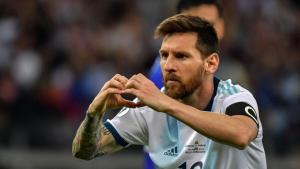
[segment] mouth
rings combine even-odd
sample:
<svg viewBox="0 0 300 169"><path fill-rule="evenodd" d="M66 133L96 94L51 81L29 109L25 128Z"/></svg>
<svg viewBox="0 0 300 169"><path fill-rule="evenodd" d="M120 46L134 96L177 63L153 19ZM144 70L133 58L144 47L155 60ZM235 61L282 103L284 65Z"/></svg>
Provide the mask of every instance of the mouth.
<svg viewBox="0 0 300 169"><path fill-rule="evenodd" d="M171 83L175 83L175 82L179 83L180 82L179 78L175 75L174 74L170 74L166 76L165 81L166 83L170 82Z"/></svg>
<svg viewBox="0 0 300 169"><path fill-rule="evenodd" d="M172 84L179 83L179 81L175 80L167 80L166 83L168 84Z"/></svg>
<svg viewBox="0 0 300 169"><path fill-rule="evenodd" d="M176 86L180 84L181 83L178 79L172 78L168 79L166 79L165 84L170 87L172 86Z"/></svg>

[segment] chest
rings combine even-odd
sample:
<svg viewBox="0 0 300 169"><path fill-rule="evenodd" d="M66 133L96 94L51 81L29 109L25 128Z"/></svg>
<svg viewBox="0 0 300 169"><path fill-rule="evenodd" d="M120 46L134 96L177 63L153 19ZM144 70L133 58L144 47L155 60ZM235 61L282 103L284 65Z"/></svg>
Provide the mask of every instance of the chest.
<svg viewBox="0 0 300 169"><path fill-rule="evenodd" d="M151 128L154 130L149 132L149 147L150 156L155 163L162 168L191 168L192 165L200 165L205 158L210 144L211 140L204 136L198 133L190 127L171 117L165 118L165 123L159 123Z"/></svg>

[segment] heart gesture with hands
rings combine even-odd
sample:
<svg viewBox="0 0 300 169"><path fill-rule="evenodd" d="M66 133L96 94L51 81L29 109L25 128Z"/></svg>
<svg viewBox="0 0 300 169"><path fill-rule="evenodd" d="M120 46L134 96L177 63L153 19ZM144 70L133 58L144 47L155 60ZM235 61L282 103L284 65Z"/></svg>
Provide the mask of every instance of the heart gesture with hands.
<svg viewBox="0 0 300 169"><path fill-rule="evenodd" d="M100 91L94 99L90 105L87 112L89 116L94 116L98 114L98 113L102 114L110 109L123 107L127 107L132 108L141 107L146 105L156 110L160 111L164 110L157 100L161 100L167 96L162 93L153 83L142 74L138 74L133 76L129 79L117 73L113 78L106 82ZM136 103L132 101L124 99L120 94L131 94L136 96L141 101Z"/></svg>
<svg viewBox="0 0 300 169"><path fill-rule="evenodd" d="M89 107L87 112L89 116L94 116L98 114L102 114L108 110L110 109L123 107L123 106L132 108L139 107L140 107L140 103L135 103L131 101L125 99L121 96L122 92L125 88L126 83L127 84L128 80L126 77L119 74L116 74L115 76L104 84L102 88L92 102Z"/></svg>
<svg viewBox="0 0 300 169"><path fill-rule="evenodd" d="M132 76L128 81L125 86L125 90L122 91L122 93L130 94L134 95L140 100L142 104L146 105L157 111L161 112L165 112L171 102L167 102L172 100L171 98L160 91L155 85L155 84L143 75L142 74L139 74Z"/></svg>

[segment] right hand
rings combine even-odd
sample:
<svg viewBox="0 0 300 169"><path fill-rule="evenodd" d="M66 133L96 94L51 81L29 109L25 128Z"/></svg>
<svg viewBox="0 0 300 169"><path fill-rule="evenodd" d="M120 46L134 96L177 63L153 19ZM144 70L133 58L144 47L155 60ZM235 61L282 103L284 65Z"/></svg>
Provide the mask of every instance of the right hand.
<svg viewBox="0 0 300 169"><path fill-rule="evenodd" d="M89 116L93 117L100 113L101 115L105 112L110 109L123 107L123 106L127 107L134 108L139 106L139 103L135 103L131 101L124 99L121 95L122 92L125 88L126 82L127 84L128 79L122 75L116 74L113 78L106 82L100 91L94 99L90 105L87 112Z"/></svg>

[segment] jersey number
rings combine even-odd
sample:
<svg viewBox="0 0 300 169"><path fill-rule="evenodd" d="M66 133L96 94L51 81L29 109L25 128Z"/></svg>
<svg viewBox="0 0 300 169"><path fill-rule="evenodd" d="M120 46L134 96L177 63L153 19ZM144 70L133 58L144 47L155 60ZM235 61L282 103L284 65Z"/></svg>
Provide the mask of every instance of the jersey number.
<svg viewBox="0 0 300 169"><path fill-rule="evenodd" d="M202 169L203 163L201 161L197 161L199 162L194 163L191 167L190 169ZM178 167L180 169L187 169L186 164L186 162L185 162Z"/></svg>

